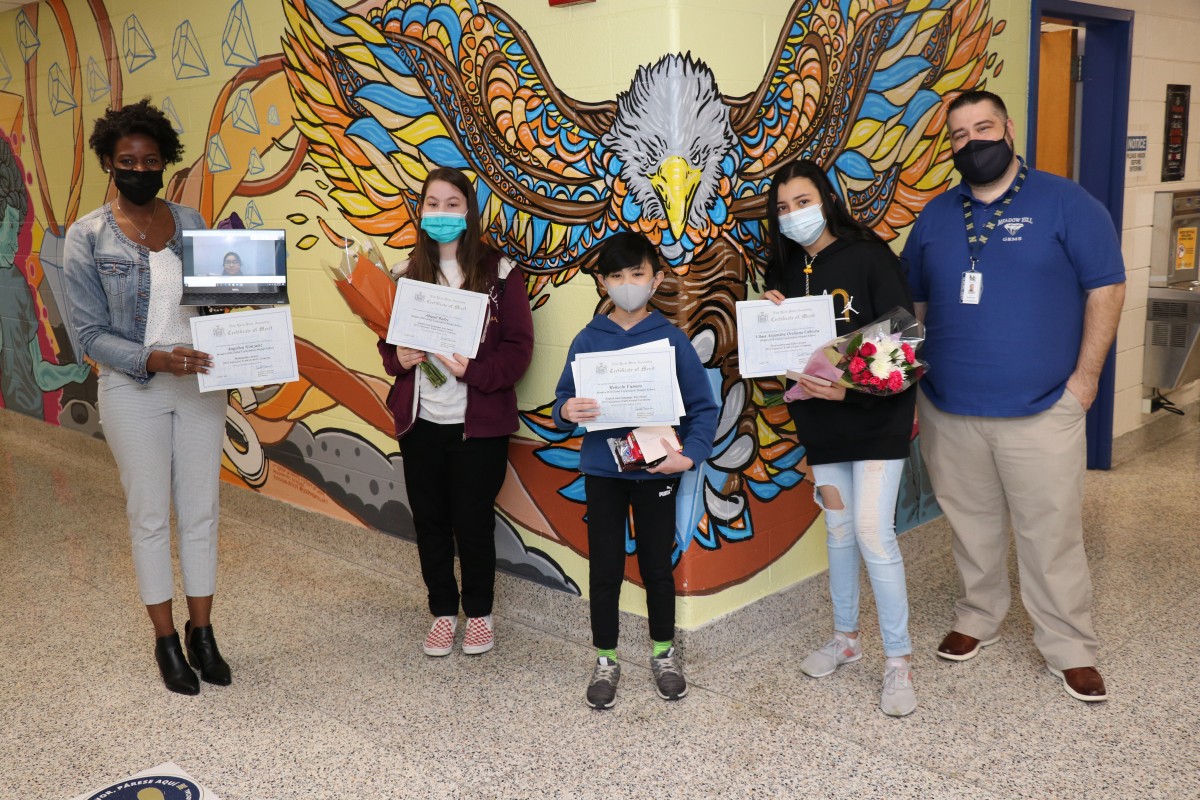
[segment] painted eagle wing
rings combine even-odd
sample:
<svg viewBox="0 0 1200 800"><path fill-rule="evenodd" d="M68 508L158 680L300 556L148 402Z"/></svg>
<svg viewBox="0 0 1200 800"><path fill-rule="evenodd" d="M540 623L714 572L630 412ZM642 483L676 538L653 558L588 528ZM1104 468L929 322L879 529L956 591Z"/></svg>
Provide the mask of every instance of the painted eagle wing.
<svg viewBox="0 0 1200 800"><path fill-rule="evenodd" d="M778 41L772 72L756 92L731 100L735 129L743 147L733 212L739 223L738 238L748 243L757 260L764 256L761 218L766 217L765 198L771 175L784 163L797 158L813 159L824 166L855 216L889 240L913 221L916 213L949 183L950 149L944 131L944 97L985 86L985 69L1001 70L986 48L991 35L1004 29L989 16L990 0L931 0L921 3L880 0L853 4L854 16L843 16L840 6L810 9L811 3L800 0L792 7L792 21Z"/></svg>
<svg viewBox="0 0 1200 800"><path fill-rule="evenodd" d="M285 52L301 130L310 142L313 158L335 184L331 193L347 219L364 233L388 236L389 245L406 248L415 242L414 216L422 184L430 169L446 165L474 173L485 235L522 262L528 272L552 275L556 283L572 276L576 262L596 240L591 226L609 208L609 188L598 140L614 114L614 103L580 104L556 90L523 30L503 13L471 0L392 0L360 17L328 0L289 0Z"/></svg>

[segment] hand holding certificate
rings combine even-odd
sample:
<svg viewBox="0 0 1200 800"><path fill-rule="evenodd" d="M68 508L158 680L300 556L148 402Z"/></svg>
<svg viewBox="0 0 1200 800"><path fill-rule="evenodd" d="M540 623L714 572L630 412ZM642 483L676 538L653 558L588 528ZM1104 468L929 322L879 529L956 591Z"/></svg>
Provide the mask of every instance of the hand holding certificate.
<svg viewBox="0 0 1200 800"><path fill-rule="evenodd" d="M207 373L198 373L199 389L203 392L289 382L299 380L297 358L290 310L287 306L197 317L190 319L194 348L209 354L213 363Z"/></svg>
<svg viewBox="0 0 1200 800"><path fill-rule="evenodd" d="M578 354L573 364L576 380L576 397L597 401L598 411L595 417L583 423L589 431L630 426L678 424L680 415L676 399L678 392L675 369L674 349L665 343L656 347L642 347Z"/></svg>
<svg viewBox="0 0 1200 800"><path fill-rule="evenodd" d="M736 303L739 360L741 376L748 378L783 376L789 369L798 369L806 363L813 352L836 335L835 318L832 295L822 295L809 297L790 298L777 305L770 300L744 301Z"/></svg>
<svg viewBox="0 0 1200 800"><path fill-rule="evenodd" d="M389 343L450 357L457 353L470 359L476 356L481 339L488 310L489 297L485 294L401 278L397 283L395 299L386 339Z"/></svg>

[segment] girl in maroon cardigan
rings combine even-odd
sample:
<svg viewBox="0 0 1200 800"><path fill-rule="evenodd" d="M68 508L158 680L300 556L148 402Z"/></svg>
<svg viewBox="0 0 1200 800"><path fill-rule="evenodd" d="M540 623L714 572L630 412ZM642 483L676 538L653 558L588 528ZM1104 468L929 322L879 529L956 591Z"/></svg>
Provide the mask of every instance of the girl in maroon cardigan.
<svg viewBox="0 0 1200 800"><path fill-rule="evenodd" d="M386 372L396 379L387 399L402 446L404 474L430 610L435 619L422 649L429 656L446 656L452 651L461 597L453 566L456 544L462 572L461 607L468 620L461 648L465 654L484 654L495 645L492 614L495 567L494 502L506 476L509 435L519 429L515 385L530 364L533 341L532 319L522 273L509 261L483 244L476 196L470 181L459 170L440 168L429 172L420 200L418 240L401 271L406 278L489 294L489 314L476 358L435 356L380 340L378 346ZM420 365L427 360L439 368L446 382L433 381Z"/></svg>

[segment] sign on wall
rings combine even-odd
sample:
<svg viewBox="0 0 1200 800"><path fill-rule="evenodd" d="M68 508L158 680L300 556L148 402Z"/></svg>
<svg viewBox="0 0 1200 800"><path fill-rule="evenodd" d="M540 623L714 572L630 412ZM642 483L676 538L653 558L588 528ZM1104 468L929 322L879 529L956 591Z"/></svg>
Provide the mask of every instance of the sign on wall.
<svg viewBox="0 0 1200 800"><path fill-rule="evenodd" d="M1163 164L1161 181L1177 181L1184 179L1188 120L1190 97L1190 85L1179 85L1169 84L1167 88Z"/></svg>
<svg viewBox="0 0 1200 800"><path fill-rule="evenodd" d="M1126 160L1126 175L1140 175L1146 173L1145 164L1148 145L1148 135L1127 135Z"/></svg>

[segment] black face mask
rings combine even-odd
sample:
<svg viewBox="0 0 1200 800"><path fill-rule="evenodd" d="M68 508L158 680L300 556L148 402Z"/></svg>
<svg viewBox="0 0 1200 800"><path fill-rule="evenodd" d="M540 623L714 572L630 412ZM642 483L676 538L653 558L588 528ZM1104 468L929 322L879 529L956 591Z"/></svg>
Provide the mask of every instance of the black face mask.
<svg viewBox="0 0 1200 800"><path fill-rule="evenodd" d="M1000 178L1012 162L1013 151L1004 137L999 140L972 140L952 155L954 165L968 184L979 186L990 184Z"/></svg>
<svg viewBox="0 0 1200 800"><path fill-rule="evenodd" d="M152 201L163 187L163 174L162 170L150 171L120 169L113 167L112 172L114 184L122 196L135 205L143 205Z"/></svg>

